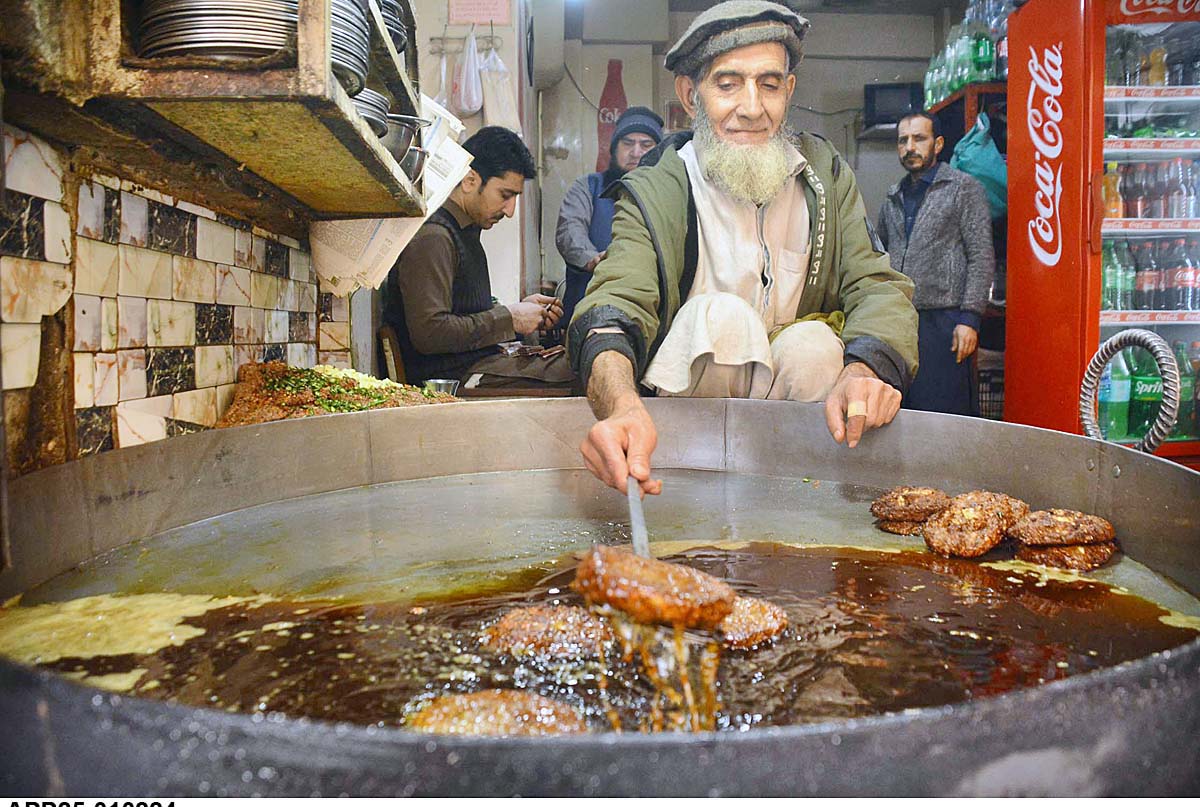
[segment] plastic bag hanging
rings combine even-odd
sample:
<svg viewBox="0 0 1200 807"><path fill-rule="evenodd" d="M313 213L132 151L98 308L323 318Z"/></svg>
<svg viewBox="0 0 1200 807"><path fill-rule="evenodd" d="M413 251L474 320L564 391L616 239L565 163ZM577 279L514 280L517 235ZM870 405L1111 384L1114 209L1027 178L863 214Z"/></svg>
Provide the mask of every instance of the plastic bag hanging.
<svg viewBox="0 0 1200 807"><path fill-rule="evenodd" d="M511 74L494 47L489 50L480 67L480 73L483 95L483 113L485 125L506 127L521 136L522 127L511 80Z"/></svg>
<svg viewBox="0 0 1200 807"><path fill-rule="evenodd" d="M456 63L451 98L452 109L462 117L469 117L479 112L483 103L483 93L480 75L480 62L474 30L473 26L464 43L463 51Z"/></svg>
<svg viewBox="0 0 1200 807"><path fill-rule="evenodd" d="M448 58L443 44L439 66L439 89L433 100L443 107L449 109L450 87L448 83ZM445 38L443 36L443 43L445 42Z"/></svg>
<svg viewBox="0 0 1200 807"><path fill-rule="evenodd" d="M974 127L956 144L950 163L951 167L961 170L977 179L985 189L988 199L992 218L999 218L1007 212L1007 166L990 133L990 122L986 113L980 112Z"/></svg>

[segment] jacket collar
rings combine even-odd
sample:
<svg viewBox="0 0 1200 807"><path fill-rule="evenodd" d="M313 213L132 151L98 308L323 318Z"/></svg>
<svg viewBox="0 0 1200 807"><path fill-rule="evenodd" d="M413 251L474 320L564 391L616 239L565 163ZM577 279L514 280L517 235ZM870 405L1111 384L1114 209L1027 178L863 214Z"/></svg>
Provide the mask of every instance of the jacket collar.
<svg viewBox="0 0 1200 807"><path fill-rule="evenodd" d="M952 170L948 163L939 163L934 179L929 184L932 186L947 183L952 181ZM887 193L888 198L898 197L906 176L891 186Z"/></svg>

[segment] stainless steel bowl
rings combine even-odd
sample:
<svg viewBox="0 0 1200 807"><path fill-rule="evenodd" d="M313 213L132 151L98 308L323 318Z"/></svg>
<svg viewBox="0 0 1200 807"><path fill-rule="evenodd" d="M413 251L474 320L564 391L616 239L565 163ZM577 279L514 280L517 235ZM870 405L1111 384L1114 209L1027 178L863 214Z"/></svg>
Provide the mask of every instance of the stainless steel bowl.
<svg viewBox="0 0 1200 807"><path fill-rule="evenodd" d="M416 183L422 176L428 154L427 150L423 148L412 146L408 150L401 161L401 166L412 182Z"/></svg>
<svg viewBox="0 0 1200 807"><path fill-rule="evenodd" d="M434 393L443 393L451 395L455 395L460 384L459 380L453 379L427 379L424 384L424 390Z"/></svg>
<svg viewBox="0 0 1200 807"><path fill-rule="evenodd" d="M405 115L387 114L388 134L381 141L398 163L402 163L414 141L419 128L429 124L428 120Z"/></svg>

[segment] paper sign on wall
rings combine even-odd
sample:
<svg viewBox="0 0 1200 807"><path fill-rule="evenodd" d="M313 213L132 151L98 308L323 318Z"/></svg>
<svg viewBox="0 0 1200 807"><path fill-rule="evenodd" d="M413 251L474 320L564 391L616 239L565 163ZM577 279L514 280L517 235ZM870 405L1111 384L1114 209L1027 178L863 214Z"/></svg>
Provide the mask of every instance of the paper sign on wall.
<svg viewBox="0 0 1200 807"><path fill-rule="evenodd" d="M491 24L497 26L511 26L511 0L449 0L449 25L477 24L484 25Z"/></svg>

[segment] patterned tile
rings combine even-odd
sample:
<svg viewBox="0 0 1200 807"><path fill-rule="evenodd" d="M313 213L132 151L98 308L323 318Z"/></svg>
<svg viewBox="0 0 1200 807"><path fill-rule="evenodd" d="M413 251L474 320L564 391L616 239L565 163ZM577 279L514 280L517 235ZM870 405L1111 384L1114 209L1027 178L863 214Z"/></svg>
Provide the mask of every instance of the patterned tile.
<svg viewBox="0 0 1200 807"><path fill-rule="evenodd" d="M7 189L61 203L63 192L62 183L63 169L61 159L57 151L39 138L15 129L6 129L3 136L4 182Z"/></svg>
<svg viewBox="0 0 1200 807"><path fill-rule="evenodd" d="M118 347L123 348L145 347L147 339L147 300L139 297L118 297Z"/></svg>
<svg viewBox="0 0 1200 807"><path fill-rule="evenodd" d="M217 400L217 414L218 420L224 416L228 409L234 398L237 385L234 383L221 385L216 388Z"/></svg>
<svg viewBox="0 0 1200 807"><path fill-rule="evenodd" d="M289 342L316 342L316 327L315 319L309 314L298 312L290 312L289 317Z"/></svg>
<svg viewBox="0 0 1200 807"><path fill-rule="evenodd" d="M104 187L98 184L84 181L80 185L77 198L77 216L76 233L87 238L101 239L104 232Z"/></svg>
<svg viewBox="0 0 1200 807"><path fill-rule="evenodd" d="M66 264L71 263L72 257L72 236L68 212L60 204L53 202L46 202L44 206L44 250L45 256L48 261Z"/></svg>
<svg viewBox="0 0 1200 807"><path fill-rule="evenodd" d="M250 233L252 229L252 225L248 222L219 212L216 215L216 220L221 223L233 228L233 229Z"/></svg>
<svg viewBox="0 0 1200 807"><path fill-rule="evenodd" d="M240 306L235 308L234 317L234 336L233 340L235 344L260 344L264 341L265 331L265 310Z"/></svg>
<svg viewBox="0 0 1200 807"><path fill-rule="evenodd" d="M252 268L254 259L253 252L253 246L254 240L250 230L235 230L235 254L233 263L239 267L248 269Z"/></svg>
<svg viewBox="0 0 1200 807"><path fill-rule="evenodd" d="M254 234L252 241L247 268L256 271L266 271L266 239Z"/></svg>
<svg viewBox="0 0 1200 807"><path fill-rule="evenodd" d="M119 236L120 243L143 247L147 246L149 238L148 207L148 202L145 198L122 190L121 201L121 220Z"/></svg>
<svg viewBox="0 0 1200 807"><path fill-rule="evenodd" d="M332 315L334 294L326 292L322 292L318 294L318 300L319 322L330 322L334 320Z"/></svg>
<svg viewBox="0 0 1200 807"><path fill-rule="evenodd" d="M119 374L119 354L105 353L98 353L94 355L95 406L106 406L118 404L119 399L120 383Z"/></svg>
<svg viewBox="0 0 1200 807"><path fill-rule="evenodd" d="M10 191L4 194L3 203L0 207L0 255L7 255L38 260L45 260L44 200L18 192Z"/></svg>
<svg viewBox="0 0 1200 807"><path fill-rule="evenodd" d="M336 322L320 323L318 342L320 349L335 351L350 349L350 332L349 323Z"/></svg>
<svg viewBox="0 0 1200 807"><path fill-rule="evenodd" d="M119 242L121 226L121 195L119 191L105 188L105 197L103 228L101 239L114 245Z"/></svg>
<svg viewBox="0 0 1200 807"><path fill-rule="evenodd" d="M209 427L213 426L217 419L217 397L215 388L205 388L173 395L173 419L188 423L198 424Z"/></svg>
<svg viewBox="0 0 1200 807"><path fill-rule="evenodd" d="M158 441L166 438L166 418L132 408L129 401L116 406L116 444L122 448Z"/></svg>
<svg viewBox="0 0 1200 807"><path fill-rule="evenodd" d="M0 257L0 319L6 322L40 323L42 316L55 314L65 305L70 296L71 284L71 270L67 265L13 257Z"/></svg>
<svg viewBox="0 0 1200 807"><path fill-rule="evenodd" d="M236 367L234 363L234 349L232 345L218 345L196 347L196 386L200 388L211 387L232 383L236 380Z"/></svg>
<svg viewBox="0 0 1200 807"><path fill-rule="evenodd" d="M263 362L277 361L286 361L286 344L268 344L264 346Z"/></svg>
<svg viewBox="0 0 1200 807"><path fill-rule="evenodd" d="M226 305L198 304L196 308L196 345L206 345L233 344L233 329L234 307Z"/></svg>
<svg viewBox="0 0 1200 807"><path fill-rule="evenodd" d="M265 264L264 271L268 274L279 277L288 277L289 273L288 260L288 247L277 241L267 239L265 247Z"/></svg>
<svg viewBox="0 0 1200 807"><path fill-rule="evenodd" d="M78 409L92 407L94 403L95 392L94 379L94 359L92 353L73 353L74 397L74 408Z"/></svg>
<svg viewBox="0 0 1200 807"><path fill-rule="evenodd" d="M118 294L120 273L120 255L118 247L103 241L81 237L76 238L77 259L75 265L75 292L85 294L109 297L114 297Z"/></svg>
<svg viewBox="0 0 1200 807"><path fill-rule="evenodd" d="M156 202L148 202L148 245L150 249L195 258L196 236L196 219L195 215L173 207Z"/></svg>
<svg viewBox="0 0 1200 807"><path fill-rule="evenodd" d="M350 369L351 367L349 351L318 351L318 360L320 364L339 368Z"/></svg>
<svg viewBox="0 0 1200 807"><path fill-rule="evenodd" d="M181 210L193 214L198 217L214 221L217 219L217 214L213 211L200 205L178 199L175 202L175 206Z"/></svg>
<svg viewBox="0 0 1200 807"><path fill-rule="evenodd" d="M307 282L311 279L311 258L309 253L294 249L289 248L289 274L292 280Z"/></svg>
<svg viewBox="0 0 1200 807"><path fill-rule="evenodd" d="M74 337L73 350L78 351L97 351L101 349L102 322L102 298L86 295L78 295L73 296L74 314Z"/></svg>
<svg viewBox="0 0 1200 807"><path fill-rule="evenodd" d="M147 346L153 347L193 346L196 342L196 307L194 303L160 300L150 300L147 304Z"/></svg>
<svg viewBox="0 0 1200 807"><path fill-rule="evenodd" d="M196 252L197 258L218 263L231 264L235 263L235 230L230 226L204 218L197 219Z"/></svg>
<svg viewBox="0 0 1200 807"><path fill-rule="evenodd" d="M312 314L316 319L316 298L317 300L316 284L310 283L298 282L300 292L299 311Z"/></svg>
<svg viewBox="0 0 1200 807"><path fill-rule="evenodd" d="M266 318L265 322L266 326L265 339L267 343L287 342L289 338L289 311L265 311Z"/></svg>
<svg viewBox="0 0 1200 807"><path fill-rule="evenodd" d="M216 303L238 306L249 306L251 302L251 271L234 265L217 264L217 278Z"/></svg>
<svg viewBox="0 0 1200 807"><path fill-rule="evenodd" d="M250 363L259 363L263 362L264 348L262 344L235 345L235 363L238 370L244 365Z"/></svg>
<svg viewBox="0 0 1200 807"><path fill-rule="evenodd" d="M123 401L145 398L148 392L146 362L146 351L139 349L133 350L122 350L117 353L117 373L119 394L116 399Z"/></svg>
<svg viewBox="0 0 1200 807"><path fill-rule="evenodd" d="M118 343L118 304L116 298L102 298L101 305L101 326L100 349L104 351L111 351L116 350Z"/></svg>
<svg viewBox="0 0 1200 807"><path fill-rule="evenodd" d="M78 452L80 457L96 454L113 449L115 444L113 430L113 423L115 415L115 406L98 406L75 411L75 418Z"/></svg>
<svg viewBox="0 0 1200 807"><path fill-rule="evenodd" d="M191 423L173 418L169 418L165 420L167 437L174 437L206 431L211 427L195 423Z"/></svg>
<svg viewBox="0 0 1200 807"><path fill-rule="evenodd" d="M162 299L170 299L173 291L172 255L124 244L119 247L119 291L121 295Z"/></svg>
<svg viewBox="0 0 1200 807"><path fill-rule="evenodd" d="M156 396L188 391L195 388L195 348L168 348L166 349L151 349L147 351L147 383L149 395Z"/></svg>
<svg viewBox="0 0 1200 807"><path fill-rule="evenodd" d="M216 263L178 255L173 257L173 270L174 274L173 299L199 303L215 303L216 281Z"/></svg>
<svg viewBox="0 0 1200 807"><path fill-rule="evenodd" d="M310 368L316 364L317 353L315 344L292 343L287 344L287 362L291 367Z"/></svg>
<svg viewBox="0 0 1200 807"><path fill-rule="evenodd" d="M6 324L0 325L0 385L4 390L32 387L36 381L39 363L41 339L41 324Z"/></svg>

